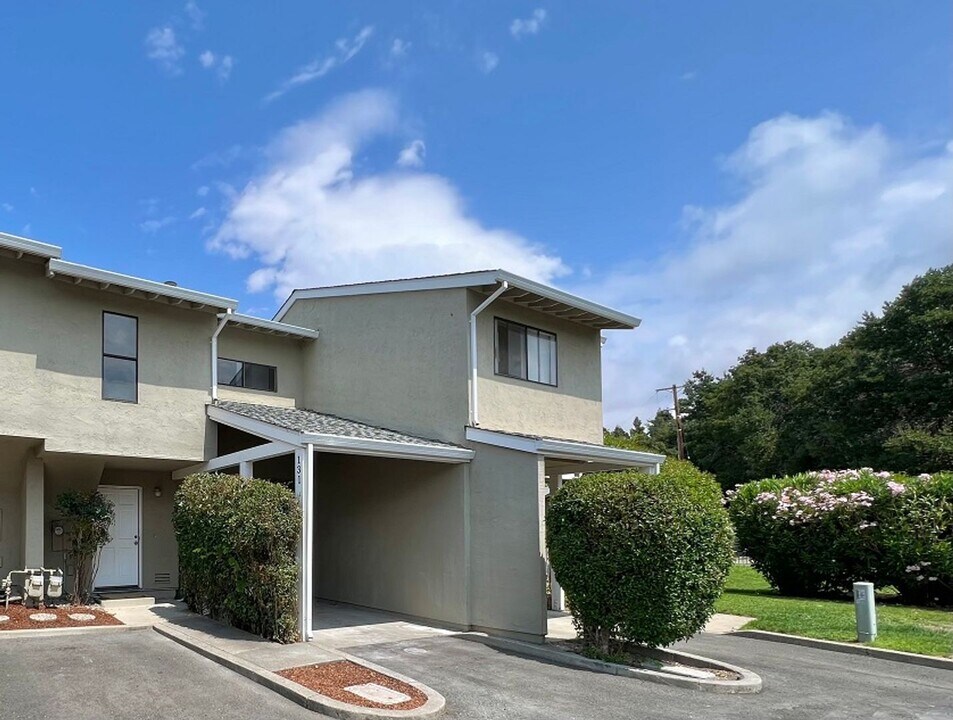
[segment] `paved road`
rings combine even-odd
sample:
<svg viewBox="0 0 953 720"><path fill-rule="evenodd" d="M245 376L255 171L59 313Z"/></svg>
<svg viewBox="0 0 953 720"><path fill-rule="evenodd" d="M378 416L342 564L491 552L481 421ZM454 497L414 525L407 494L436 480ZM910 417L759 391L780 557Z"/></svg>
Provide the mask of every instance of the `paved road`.
<svg viewBox="0 0 953 720"><path fill-rule="evenodd" d="M149 630L47 637L0 638L0 718L7 720L255 720L266 718L286 720L314 720L321 717Z"/></svg>
<svg viewBox="0 0 953 720"><path fill-rule="evenodd" d="M458 719L609 720L668 720L750 720L836 720L859 718L867 720L953 720L953 672L744 638L706 635L679 646L689 651L741 665L761 675L766 688L758 695L717 695L596 673L585 672L516 657L471 641L449 637L352 648L350 652L411 676L435 688L447 697L446 717Z"/></svg>
<svg viewBox="0 0 953 720"><path fill-rule="evenodd" d="M447 696L446 718L473 720L637 720L641 718L656 720L840 720L851 718L870 720L953 720L953 672L742 638L703 635L684 646L691 651L743 665L763 675L765 691L753 696L721 696L566 668L507 654L472 641L449 636L406 640L351 649L353 653L410 675ZM117 633L0 639L0 717L21 720L145 720L173 718L177 720L249 720L263 718L316 720L316 715L150 631L146 630Z"/></svg>

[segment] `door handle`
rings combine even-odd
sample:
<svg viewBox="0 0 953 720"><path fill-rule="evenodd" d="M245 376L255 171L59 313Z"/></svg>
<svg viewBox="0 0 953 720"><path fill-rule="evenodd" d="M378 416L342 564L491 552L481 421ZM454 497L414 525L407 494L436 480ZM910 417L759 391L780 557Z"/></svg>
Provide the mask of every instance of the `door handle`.
<svg viewBox="0 0 953 720"><path fill-rule="evenodd" d="M137 546L139 545L139 537L140 536L136 535L134 537L134 545Z"/></svg>

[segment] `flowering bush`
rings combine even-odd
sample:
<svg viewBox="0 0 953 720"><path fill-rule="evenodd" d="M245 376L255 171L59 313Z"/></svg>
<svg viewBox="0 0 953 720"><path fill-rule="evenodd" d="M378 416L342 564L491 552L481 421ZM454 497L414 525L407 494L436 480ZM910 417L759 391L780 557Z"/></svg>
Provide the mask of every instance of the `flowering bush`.
<svg viewBox="0 0 953 720"><path fill-rule="evenodd" d="M953 474L924 475L914 478L863 468L859 470L823 471L745 484L728 493L729 510L737 531L740 548L777 589L785 594L810 595L848 592L854 581L867 580L879 586L894 585L907 600L922 603L944 603L953 601Z"/></svg>

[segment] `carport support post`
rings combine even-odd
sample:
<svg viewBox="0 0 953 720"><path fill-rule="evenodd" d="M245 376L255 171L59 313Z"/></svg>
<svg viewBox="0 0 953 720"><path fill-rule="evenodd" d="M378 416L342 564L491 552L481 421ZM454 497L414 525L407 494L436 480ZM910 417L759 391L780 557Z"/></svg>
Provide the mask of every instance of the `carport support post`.
<svg viewBox="0 0 953 720"><path fill-rule="evenodd" d="M313 509L312 505L314 473L313 464L313 444L308 444L303 447L295 450L295 492L300 504L302 523L298 552L299 572L299 633L301 641L308 641L312 639L313 569L312 551L313 545Z"/></svg>

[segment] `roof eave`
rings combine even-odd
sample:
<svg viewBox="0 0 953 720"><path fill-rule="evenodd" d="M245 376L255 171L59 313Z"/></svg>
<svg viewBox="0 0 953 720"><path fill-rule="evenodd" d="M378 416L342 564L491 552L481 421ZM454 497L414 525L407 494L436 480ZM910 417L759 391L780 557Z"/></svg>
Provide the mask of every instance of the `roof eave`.
<svg viewBox="0 0 953 720"><path fill-rule="evenodd" d="M62 255L62 248L58 246L3 232L0 232L0 247L9 251L19 258L25 255L30 255L47 259L60 258Z"/></svg>

